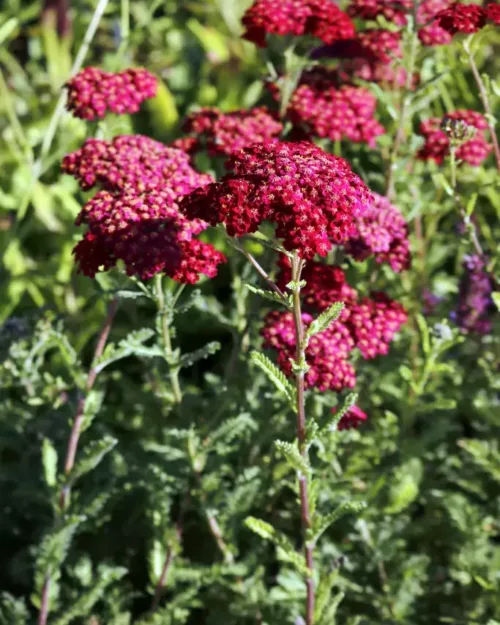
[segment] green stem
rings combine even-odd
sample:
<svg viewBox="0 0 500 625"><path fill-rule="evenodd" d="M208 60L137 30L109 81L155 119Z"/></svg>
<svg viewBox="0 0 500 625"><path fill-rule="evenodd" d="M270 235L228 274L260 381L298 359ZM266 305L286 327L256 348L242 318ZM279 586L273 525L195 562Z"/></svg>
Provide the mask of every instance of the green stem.
<svg viewBox="0 0 500 625"><path fill-rule="evenodd" d="M180 385L177 367L173 366L172 360L173 356L173 352L169 324L169 315L166 307L161 274L156 274L154 281L155 291L155 297L159 313L161 317L161 321L162 339L166 362L169 368L171 384L175 402L179 405L182 401L182 391Z"/></svg>
<svg viewBox="0 0 500 625"><path fill-rule="evenodd" d="M495 118L490 104L487 90L478 69L472 52L470 48L470 40L464 42L464 49L467 55L473 76L476 82L479 91L479 95L485 111L488 125L495 155L496 163L498 171L500 172L500 146L496 132L495 123Z"/></svg>
<svg viewBox="0 0 500 625"><path fill-rule="evenodd" d="M302 270L304 263L298 256L297 252L294 252L292 263L292 280L295 284L293 295L293 310L296 338L296 370L295 377L297 396L297 435L300 453L303 457L307 458L305 399L305 369L306 359L305 354L306 344L301 312L300 282ZM305 560L308 572L305 582L307 595L306 604L306 625L313 625L314 621L315 599L315 593L313 575L313 545L307 542L307 533L312 527L312 519L309 505L308 486L308 477L300 472L298 474Z"/></svg>
<svg viewBox="0 0 500 625"><path fill-rule="evenodd" d="M409 107L412 99L412 86L419 41L415 23L412 24L413 30L411 35L410 48L407 68L407 73L400 110L397 129L392 150L389 159L386 181L386 195L390 200L393 196L395 191L395 176L400 149L404 139Z"/></svg>

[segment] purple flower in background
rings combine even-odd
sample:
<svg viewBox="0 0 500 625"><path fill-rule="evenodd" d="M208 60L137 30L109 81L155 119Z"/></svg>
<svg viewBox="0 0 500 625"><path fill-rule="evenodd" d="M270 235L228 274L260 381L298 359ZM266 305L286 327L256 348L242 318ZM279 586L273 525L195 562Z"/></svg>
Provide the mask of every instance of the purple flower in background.
<svg viewBox="0 0 500 625"><path fill-rule="evenodd" d="M477 255L465 256L463 264L464 270L461 280L459 290L459 302L458 307L453 316L457 324L463 333L474 332L480 334L488 334L491 330L491 317L495 309L491 295L493 288L491 278L485 270L485 261Z"/></svg>

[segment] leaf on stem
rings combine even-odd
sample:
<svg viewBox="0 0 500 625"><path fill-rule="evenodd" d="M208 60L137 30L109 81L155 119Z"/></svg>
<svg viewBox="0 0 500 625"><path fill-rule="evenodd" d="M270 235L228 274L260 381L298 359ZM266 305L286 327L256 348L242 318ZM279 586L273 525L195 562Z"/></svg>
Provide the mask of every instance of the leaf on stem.
<svg viewBox="0 0 500 625"><path fill-rule="evenodd" d="M268 358L263 354L253 351L250 356L253 363L264 372L269 379L275 386L290 402L295 407L295 388L290 383L282 371Z"/></svg>
<svg viewBox="0 0 500 625"><path fill-rule="evenodd" d="M312 321L306 332L306 340L307 340L316 334L324 331L335 321L339 318L344 306L344 302L335 302L327 309L320 314L316 319Z"/></svg>
<svg viewBox="0 0 500 625"><path fill-rule="evenodd" d="M182 355L179 361L178 368L186 368L191 366L201 359L204 359L216 353L221 348L221 344L217 341L212 341L214 342L210 342L203 347L199 349L189 353Z"/></svg>
<svg viewBox="0 0 500 625"><path fill-rule="evenodd" d="M118 441L110 436L105 436L100 440L92 441L84 448L82 457L74 467L68 477L68 483L71 484L75 483L78 479L98 466L106 454L116 445Z"/></svg>
<svg viewBox="0 0 500 625"><path fill-rule="evenodd" d="M358 397L358 393L349 393L342 404L335 413L330 413L327 420L322 426L320 430L320 435L325 433L328 431L336 431L339 423L343 417L348 411L356 402Z"/></svg>
<svg viewBox="0 0 500 625"><path fill-rule="evenodd" d="M45 438L44 437L42 445L42 461L45 480L48 486L52 487L56 485L57 479L57 469L58 455L56 450L52 443L49 439Z"/></svg>
<svg viewBox="0 0 500 625"><path fill-rule="evenodd" d="M299 473L307 476L310 472L310 466L306 458L301 455L296 445L294 444L279 440L275 440L275 445L277 450L282 453L290 467Z"/></svg>
<svg viewBox="0 0 500 625"><path fill-rule="evenodd" d="M291 304L289 297L283 298L277 293L273 291L269 291L258 288L250 284L246 283L245 285L249 291L260 296L261 297L272 302L285 306L286 308L290 308Z"/></svg>
<svg viewBox="0 0 500 625"><path fill-rule="evenodd" d="M308 538L308 542L315 543L330 526L346 514L358 514L366 508L366 502L353 502L347 501L342 503L333 511L326 515L317 515L314 520L312 531L310 537Z"/></svg>

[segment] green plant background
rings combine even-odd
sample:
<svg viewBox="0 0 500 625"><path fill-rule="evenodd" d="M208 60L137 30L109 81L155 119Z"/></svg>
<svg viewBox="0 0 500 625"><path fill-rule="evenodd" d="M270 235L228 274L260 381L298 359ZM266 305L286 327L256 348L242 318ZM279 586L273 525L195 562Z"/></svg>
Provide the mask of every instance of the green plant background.
<svg viewBox="0 0 500 625"><path fill-rule="evenodd" d="M222 347L180 372L185 395L181 409L173 408L166 365L146 352L153 330L131 338L129 332L155 325L155 309L149 298L122 295L110 339L123 350L98 378L80 448L82 473L74 489L70 516L56 534L53 530L54 495L77 398L75 390L87 370L111 292L138 289L117 271L93 281L75 272L71 250L80 236L73 222L85 198L73 180L59 172L60 158L92 135L108 138L121 133L142 133L167 142L181 135L180 122L187 112L202 105L229 110L271 102L263 83L271 71L266 54L241 38L240 17L249 3L235 0L109 2L85 62L112 71L141 64L161 78L160 94L133 117L112 117L97 125L64 115L38 176L35 165L57 100L97 3L80 0L71 3L72 34L60 40L50 19L42 20L41 2L3 0L0 11L0 133L0 321L1 379L0 433L0 624L34 624L45 568L52 565L57 580L49 622L121 625L134 623L232 625L297 623L305 593L301 577L273 546L259 539L243 523L248 514L268 520L291 538L299 535L293 472L274 447L274 439L293 441L295 425L285 402L248 358L248 347L259 347L259 322L267 305L244 287L260 281L215 230L206 236L231 259L215 279L185 290L175 317L175 343L187 354L217 340ZM326 531L316 557L323 570L332 571L331 622L355 625L378 623L492 625L500 620L500 342L497 329L486 337L459 337L448 317L456 304L463 254L472 252L467 236L459 233L456 205L447 192L448 168L415 161L418 120L459 108L482 109L477 90L459 43L420 54L421 88L414 94L410 130L397 164L396 202L409 221L414 259L412 269L399 277L368 262L352 265L349 278L362 294L379 286L403 301L411 315L388 357L359 364L359 404L370 416L364 428L328 436L313 451L321 463L318 508L346 500L368 503L362 514L345 516ZM498 256L500 202L497 173L491 156L482 168L460 168L459 183L464 204L472 206L483 244L495 264ZM325 147L341 154L376 192L384 189L384 164L394 139L399 92L372 86L378 98L378 118L388 130L375 149L345 143ZM490 30L477 38L477 61L486 76L495 111L499 103L500 33ZM174 555L160 609L154 617L147 612L168 548ZM320 420L338 400L332 393L308 398L308 411ZM431 316L423 317L423 289L431 289L443 299ZM216 517L227 549L220 549L208 523ZM222 164L200 157L198 166L207 171L222 172ZM257 243L252 250L268 268L273 258ZM278 49L270 57L279 68ZM91 471L99 451L103 460Z"/></svg>

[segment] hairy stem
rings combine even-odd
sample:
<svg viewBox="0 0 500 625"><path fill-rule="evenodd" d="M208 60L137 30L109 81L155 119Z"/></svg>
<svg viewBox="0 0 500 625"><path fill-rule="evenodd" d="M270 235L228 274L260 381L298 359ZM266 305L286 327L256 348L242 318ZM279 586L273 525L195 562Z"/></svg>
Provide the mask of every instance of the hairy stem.
<svg viewBox="0 0 500 625"><path fill-rule="evenodd" d="M303 262L295 251L292 262L292 279L295 283L293 294L293 309L296 337L296 372L295 377L297 396L297 436L301 455L305 458L307 457L305 400L304 370L306 361L305 356L305 350L306 346L301 311L300 282ZM314 620L315 594L313 576L313 546L307 542L307 531L313 526L309 507L308 488L308 477L300 472L298 475L303 533L305 562L309 572L306 581L307 600L306 607L306 625L313 625Z"/></svg>
<svg viewBox="0 0 500 625"><path fill-rule="evenodd" d="M87 376L85 394L82 394L78 402L75 416L67 447L64 471L66 476L69 476L74 465L82 426L83 423L86 400L95 382L97 375L97 367L91 366ZM94 351L93 362L95 362L102 354L104 350L118 306L118 299L114 298L110 303L105 321L101 329L97 343ZM39 615L37 620L38 625L46 625L49 611L49 603L51 579L48 575L45 580L42 592L42 597ZM68 505L70 494L70 486L66 485L62 489L59 496L59 510L62 515Z"/></svg>
<svg viewBox="0 0 500 625"><path fill-rule="evenodd" d="M476 252L480 257L484 257L484 252L480 243L476 227L474 223L471 220L462 202L457 189L457 172L456 151L456 147L452 145L450 148L450 158L451 182L454 199L457 205L463 222L472 244Z"/></svg>
<svg viewBox="0 0 500 625"><path fill-rule="evenodd" d="M464 49L467 55L473 76L477 85L479 91L479 95L485 111L488 125L495 155L496 163L498 171L500 172L500 147L495 127L495 117L493 114L485 84L482 79L476 64L473 53L470 48L470 42L466 42L464 45Z"/></svg>
<svg viewBox="0 0 500 625"><path fill-rule="evenodd" d="M173 352L170 334L168 310L166 311L165 298L163 290L162 277L160 273L155 276L155 296L159 313L161 317L161 323L163 346L168 367L169 367L171 385L175 402L179 405L182 401L182 392L179 380L178 369L172 365L172 360Z"/></svg>
<svg viewBox="0 0 500 625"><path fill-rule="evenodd" d="M411 36L410 47L406 79L403 91L401 104L397 128L392 149L390 154L386 178L386 196L390 199L394 196L395 188L395 176L398 156L406 133L406 127L409 107L411 103L412 86L419 41L415 24L413 24L413 29Z"/></svg>

